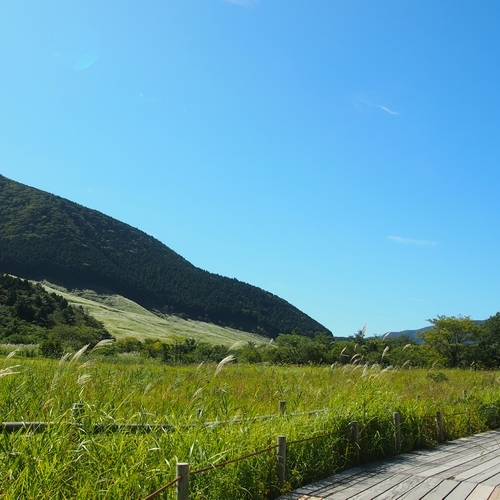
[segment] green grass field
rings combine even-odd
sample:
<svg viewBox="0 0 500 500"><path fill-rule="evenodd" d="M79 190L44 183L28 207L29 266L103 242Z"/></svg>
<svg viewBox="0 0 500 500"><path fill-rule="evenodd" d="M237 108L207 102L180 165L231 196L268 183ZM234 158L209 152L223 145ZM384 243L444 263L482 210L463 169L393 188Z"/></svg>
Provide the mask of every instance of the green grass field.
<svg viewBox="0 0 500 500"><path fill-rule="evenodd" d="M254 334L199 321L184 320L176 316L156 315L127 298L117 295L97 293L91 290L83 290L72 293L61 287L43 281L43 285L47 291L56 293L66 298L70 304L83 306L86 311L104 324L108 331L117 339L131 336L141 340L148 338L156 338L162 340L191 337L199 341L230 346L237 342L246 342L250 341L259 344L269 342L269 339Z"/></svg>
<svg viewBox="0 0 500 500"><path fill-rule="evenodd" d="M58 361L10 357L0 361L0 408L3 421L44 421L53 423L44 433L26 433L4 434L0 439L0 497L7 499L84 499L141 499L174 478L177 461L189 461L192 470L213 465L275 444L278 435L285 435L289 441L318 436L315 440L290 445L287 452L287 478L283 486L278 483L274 450L231 465L193 476L191 483L192 499L272 499L282 492L335 472L350 465L353 459L353 445L350 439L350 421L357 420L360 424L361 460L368 461L395 453L392 412L400 411L403 436L403 451L436 443L435 412L442 411L447 438L454 438L493 427L500 418L500 380L497 372L413 370L382 370L378 367L347 365L343 367L287 367L229 364L218 371L215 365L173 367L155 363L105 362L95 353L74 360ZM172 424L172 429L147 433L113 432L94 432L96 426L117 423ZM81 427L73 425L72 404L82 403ZM285 400L287 411L284 417L278 411L279 400ZM176 498L174 487L158 498ZM254 417L272 414L273 418L262 420ZM304 414L310 410L325 410L316 414Z"/></svg>

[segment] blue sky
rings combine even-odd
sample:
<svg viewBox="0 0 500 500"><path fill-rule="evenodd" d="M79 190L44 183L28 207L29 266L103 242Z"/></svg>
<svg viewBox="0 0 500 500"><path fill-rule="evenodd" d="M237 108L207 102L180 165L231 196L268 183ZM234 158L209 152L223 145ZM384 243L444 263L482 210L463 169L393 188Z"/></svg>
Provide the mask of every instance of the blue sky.
<svg viewBox="0 0 500 500"><path fill-rule="evenodd" d="M194 264L209 271L248 282L279 295L328 327L337 336L351 335L367 323L369 335L423 327L436 315L467 315L481 320L500 311L499 258L499 147L500 6L493 2L426 0L389 1L245 0L50 0L5 0L0 7L0 174L101 211L153 235Z"/></svg>

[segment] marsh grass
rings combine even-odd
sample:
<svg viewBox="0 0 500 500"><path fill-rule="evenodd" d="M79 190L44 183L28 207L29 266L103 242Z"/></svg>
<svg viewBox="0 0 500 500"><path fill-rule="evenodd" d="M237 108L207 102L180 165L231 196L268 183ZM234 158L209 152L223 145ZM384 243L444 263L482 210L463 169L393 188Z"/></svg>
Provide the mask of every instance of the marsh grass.
<svg viewBox="0 0 500 500"><path fill-rule="evenodd" d="M379 367L347 366L339 367L288 367L245 365L225 363L215 376L217 365L171 367L154 364L128 364L92 362L92 355L82 353L77 359L57 361L11 357L3 362L1 369L16 373L0 378L0 414L3 421L44 421L53 423L46 432L3 434L0 438L0 494L1 498L102 499L143 498L174 478L177 461L189 461L192 470L217 464L274 445L279 434L287 436L287 481L279 486L275 464L275 450L194 476L191 481L192 499L256 499L275 498L279 493L334 473L353 464L355 452L350 433L350 422L357 420L360 426L361 462L371 461L395 453L393 411L401 412L402 451L436 444L435 411L442 411L446 437L452 439L496 426L499 421L500 389L498 372L446 371L443 378L428 370L383 370ZM171 424L174 428L147 433L113 432L94 433L95 426L116 423ZM71 409L75 402L83 405L79 425L75 425ZM287 400L286 415L278 415L279 400ZM174 487L161 498L176 498ZM318 409L327 410L313 415L300 413ZM255 417L262 415L275 416L264 420ZM318 439L293 443L314 436Z"/></svg>

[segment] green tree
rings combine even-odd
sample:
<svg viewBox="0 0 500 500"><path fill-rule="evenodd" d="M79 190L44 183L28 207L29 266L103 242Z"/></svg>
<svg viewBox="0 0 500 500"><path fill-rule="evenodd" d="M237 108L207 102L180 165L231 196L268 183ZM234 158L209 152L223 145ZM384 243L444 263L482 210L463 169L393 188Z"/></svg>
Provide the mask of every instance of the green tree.
<svg viewBox="0 0 500 500"><path fill-rule="evenodd" d="M63 355L64 351L63 342L59 339L49 335L49 338L44 340L40 342L39 347L42 356L50 358L59 358Z"/></svg>
<svg viewBox="0 0 500 500"><path fill-rule="evenodd" d="M490 317L482 323L477 346L477 358L480 365L487 368L493 368L500 367L500 312L497 312L496 314Z"/></svg>
<svg viewBox="0 0 500 500"><path fill-rule="evenodd" d="M441 362L448 367L468 366L473 360L473 355L480 331L480 327L469 316L463 317L447 316L441 315L436 318L427 320L433 325L432 329L424 332L421 336L432 357Z"/></svg>

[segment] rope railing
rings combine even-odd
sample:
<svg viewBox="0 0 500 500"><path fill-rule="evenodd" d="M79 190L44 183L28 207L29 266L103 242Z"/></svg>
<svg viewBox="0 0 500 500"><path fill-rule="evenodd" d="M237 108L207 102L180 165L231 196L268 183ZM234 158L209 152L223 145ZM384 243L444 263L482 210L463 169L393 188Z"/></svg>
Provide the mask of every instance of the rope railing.
<svg viewBox="0 0 500 500"><path fill-rule="evenodd" d="M177 425L166 423L122 423L112 422L96 423L91 426L86 426L86 430L95 433L128 431L132 433L162 431L175 431L189 428L193 428L200 425L208 428L245 422L262 421L285 417L292 418L308 415L315 415L327 412L327 408L297 412L286 413L286 401L279 401L279 413L266 415L260 415L249 417L236 417L226 420L220 420ZM28 432L43 432L49 428L59 425L81 426L84 419L84 405L81 403L75 403L72 407L72 421L47 422L37 421L5 422L0 422L0 433L12 433L21 431ZM199 408L197 411L197 418L201 417L202 412Z"/></svg>
<svg viewBox="0 0 500 500"><path fill-rule="evenodd" d="M279 445L271 445L266 448L252 452L248 454L239 457L215 464L210 464L212 465L202 468L198 469L194 471L190 472L190 475L194 475L213 470L217 468L222 467L262 454L270 451L277 448Z"/></svg>
<svg viewBox="0 0 500 500"><path fill-rule="evenodd" d="M144 500L150 500L180 481L181 480L183 476L182 475L178 475L178 476L168 483L160 488L143 499Z"/></svg>
<svg viewBox="0 0 500 500"><path fill-rule="evenodd" d="M278 436L278 445L271 445L265 448L226 461L211 465L189 472L189 464L177 464L182 467L178 471L178 477L147 497L142 500L150 500L174 484L178 484L177 500L189 500L189 477L232 464L277 449L277 473L280 483L284 483L286 476L286 458L288 446L339 435L343 432L341 428L335 431L308 437L287 441L285 436ZM344 431L350 431L353 453L353 464L359 463L360 454L360 433L369 427L370 422L383 423L392 423L394 427L394 445L396 453L400 453L402 440L401 431L401 424L406 419L402 420L399 412L394 412L392 418L378 419L374 418L360 427L358 421L352 421ZM433 415L425 415L415 417L421 419L434 419L436 423L436 440L441 443L444 439L443 417L450 418L478 413L477 410L466 410L468 411L449 414L442 414L438 411ZM183 474L179 473L181 469Z"/></svg>

